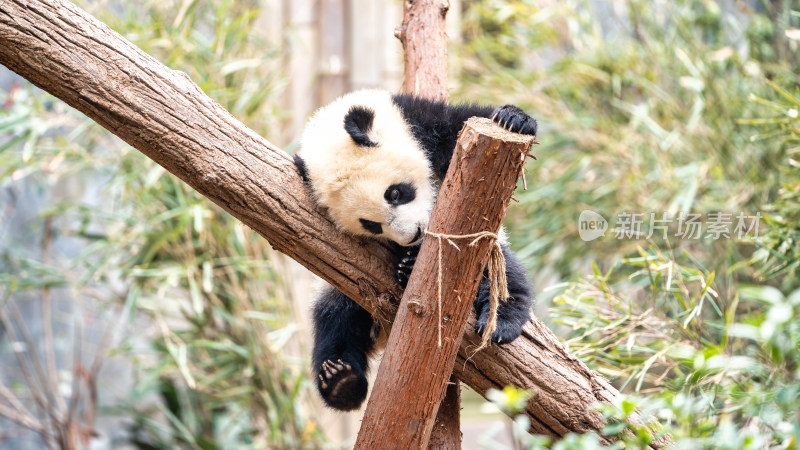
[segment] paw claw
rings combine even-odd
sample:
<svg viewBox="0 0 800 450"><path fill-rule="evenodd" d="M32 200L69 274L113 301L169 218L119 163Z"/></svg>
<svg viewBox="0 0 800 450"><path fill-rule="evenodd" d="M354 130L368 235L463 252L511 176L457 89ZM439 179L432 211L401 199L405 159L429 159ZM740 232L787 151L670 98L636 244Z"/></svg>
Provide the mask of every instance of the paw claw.
<svg viewBox="0 0 800 450"><path fill-rule="evenodd" d="M404 250L399 259L395 267L395 279L404 289L407 284L414 266L420 246L416 245L417 246L410 247Z"/></svg>
<svg viewBox="0 0 800 450"><path fill-rule="evenodd" d="M512 132L535 136L537 133L537 121L517 107L512 105L506 105L498 108L493 112L492 120L504 128Z"/></svg>

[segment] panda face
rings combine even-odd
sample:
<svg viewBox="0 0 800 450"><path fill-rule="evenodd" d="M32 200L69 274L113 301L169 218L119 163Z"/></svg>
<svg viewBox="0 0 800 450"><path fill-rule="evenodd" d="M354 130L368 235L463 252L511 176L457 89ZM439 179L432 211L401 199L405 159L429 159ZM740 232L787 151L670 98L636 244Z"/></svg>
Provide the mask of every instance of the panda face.
<svg viewBox="0 0 800 450"><path fill-rule="evenodd" d="M401 245L412 245L420 240L427 225L435 199L436 191L432 183L432 170L425 153L413 137L405 120L388 92L367 90L352 93L319 110L308 123L303 135L301 149L298 154L304 167L306 178L319 204L325 207L339 228L352 234L393 241Z"/></svg>
<svg viewBox="0 0 800 450"><path fill-rule="evenodd" d="M392 173L392 177L381 176L377 177L355 177L343 189L331 196L327 206L331 215L340 228L352 234L390 240L402 245L412 245L420 240L427 225L434 200L432 194L424 183L421 189L416 188L414 182L398 170Z"/></svg>

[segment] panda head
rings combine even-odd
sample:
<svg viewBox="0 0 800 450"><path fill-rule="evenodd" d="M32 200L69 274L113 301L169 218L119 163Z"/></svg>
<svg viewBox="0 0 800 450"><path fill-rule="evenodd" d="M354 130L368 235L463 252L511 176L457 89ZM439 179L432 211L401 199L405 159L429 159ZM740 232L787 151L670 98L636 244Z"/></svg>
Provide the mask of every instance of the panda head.
<svg viewBox="0 0 800 450"><path fill-rule="evenodd" d="M409 126L388 92L373 90L362 90L344 96L317 111L306 125L302 138L301 148L295 158L297 166L321 206L326 207L339 228L352 234L390 240L405 246L412 245L420 240L428 222L436 196L432 169L425 152L413 136Z"/></svg>

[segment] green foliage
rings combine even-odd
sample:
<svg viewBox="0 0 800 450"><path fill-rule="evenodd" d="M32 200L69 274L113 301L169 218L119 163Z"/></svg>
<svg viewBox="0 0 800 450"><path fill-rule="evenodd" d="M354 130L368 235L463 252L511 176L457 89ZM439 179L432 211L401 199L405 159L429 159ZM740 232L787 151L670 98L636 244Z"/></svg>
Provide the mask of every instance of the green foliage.
<svg viewBox="0 0 800 450"><path fill-rule="evenodd" d="M621 2L592 2L575 0L542 7L536 2L477 2L465 12L468 31L488 20L506 24L495 32L468 39L461 53L461 83L457 97L491 103L517 103L535 114L540 123L542 145L533 148L539 159L528 164L528 190L518 194L519 206L509 212L508 226L520 252L532 268L552 270L562 279L585 268L586 258L596 258L603 268L614 260L605 255L623 255L636 250L637 242L602 239L587 244L577 238L577 216L582 209L593 209L610 220L623 211L707 213L717 211L755 211L775 199L787 160L787 147L749 139L754 130L736 121L761 115L747 98L752 94L766 96L771 93L763 78L768 73L777 84L789 85L799 79L791 70L793 61L781 60L762 64L739 49L748 42L743 29L760 14L740 15L722 11L715 1L650 2L641 0ZM721 263L732 263L740 257L726 246L715 249ZM512 48L514 56L512 64L497 55ZM505 21L509 8L526 9Z"/></svg>
<svg viewBox="0 0 800 450"><path fill-rule="evenodd" d="M82 250L71 259L46 265L22 242L3 247L0 283L17 291L64 285L76 292L96 291L100 299L120 302L129 320L120 326L147 327L153 348L142 349L137 335L115 350L135 360L137 383L127 402L117 411L136 420L132 431L139 445L169 448L311 447L320 445L322 437L304 407L309 388L302 361L284 355L304 351L296 345L296 326L291 323L290 298L279 271L280 260L263 239L138 152L112 138L105 130L51 97L26 85L0 95L0 168L0 185L20 190L31 188L41 192L46 202L41 215L52 218L58 238L78 242ZM91 3L89 11L169 67L187 72L209 95L252 128L267 135L277 119L274 96L284 81L275 69L278 50L264 42L254 30L260 9L258 2L148 2L136 4ZM34 239L42 230L36 225L27 232Z"/></svg>
<svg viewBox="0 0 800 450"><path fill-rule="evenodd" d="M788 1L723 3L714 0L517 2L478 0L465 3L462 46L452 49L459 72L459 97L472 101L518 104L533 112L542 126L537 160L528 164L528 191L521 192L508 220L514 245L540 283L564 282L542 295L556 298L550 321L564 328L570 350L614 382L625 393L615 405L597 406L610 422L600 434L570 435L559 441L525 434L528 418L516 417L512 431L521 448L598 448L603 436L617 438L616 447L640 447L668 431L682 448L796 448L800 432L800 278L800 212L798 46L785 31L800 28L800 14L788 10ZM278 259L261 239L137 152L109 137L107 132L54 99L26 85L0 96L0 186L40 191L47 202L18 241L5 246L0 258L2 294L60 286L119 302L133 323L153 323L154 346L143 351L133 339L116 350L136 359L138 384L121 413L135 418L135 434L141 445L172 448L309 447L320 445L320 435L302 407L308 386L301 366L283 354L294 349L294 331ZM92 2L86 8L168 67L187 72L208 94L259 133L269 136L281 114L272 101L285 82L276 69L280 51L253 32L260 9L254 0L125 3ZM584 243L578 236L578 214L589 208L612 220L620 212L712 213L722 210L762 215L759 235L737 240L620 240L608 238ZM42 218L52 219L57 238L78 241L84 249L64 263L46 265L25 243L39 238ZM508 387L489 396L498 407L513 415L533 393ZM661 429L641 425L659 421Z"/></svg>
<svg viewBox="0 0 800 450"><path fill-rule="evenodd" d="M203 91L236 117L260 134L267 136L281 113L274 100L287 81L279 70L280 46L265 42L257 19L262 10L261 3L255 0L237 1L232 0L212 1L157 1L150 0L137 5L130 5L126 2L110 5L105 1L85 4L86 10L120 33L138 47L170 68L185 72Z"/></svg>
<svg viewBox="0 0 800 450"><path fill-rule="evenodd" d="M731 299L722 298L714 289L714 274L696 266L687 255L672 256L651 248L638 258L625 259L610 273L595 273L587 283L576 283L557 298L557 320L571 329L570 350L620 384L621 389L639 393L644 398L626 397L618 408L604 411L618 421L625 421L633 410L624 403L629 400L658 419L675 438L693 440L693 446L713 447L720 434L730 432L725 427L747 425L740 437L757 436L761 442L729 448L761 448L764 443L786 442L796 436L800 422L797 401L800 391L800 327L800 289L785 296L774 287L739 285ZM685 265L677 262L681 258L687 261Z"/></svg>
<svg viewBox="0 0 800 450"><path fill-rule="evenodd" d="M800 89L793 93L772 82L768 82L773 91L772 100L751 95L750 100L772 113L769 117L739 120L739 123L758 126L762 132L751 137L755 141L780 142L788 148L788 154L792 155L788 165L779 168L782 177L776 198L772 203L765 205L767 232L759 241L760 247L753 255L750 262L759 268L758 275L766 279L779 279L785 290L800 286L798 271L800 267L800 172L795 156L800 150Z"/></svg>
<svg viewBox="0 0 800 450"><path fill-rule="evenodd" d="M640 251L642 256L624 260L608 273L595 272L586 283L574 283L556 298L555 319L570 329L569 350L619 385L621 390L637 393L622 396L615 405L597 404L609 423L599 434L618 440L612 448L642 448L667 433L674 439L678 448L722 448L729 449L794 448L800 436L800 327L800 288L785 296L778 289L768 286L741 286L729 305L724 305L713 287L714 274L697 267L687 255L679 255L677 259L687 259L686 265L679 264L674 256L651 249ZM598 435L570 435L555 444L517 431L527 429L527 416L516 416L511 428L520 448L602 448ZM488 397L498 408L511 414L522 410L530 393L507 386L503 391L495 391Z"/></svg>
<svg viewBox="0 0 800 450"><path fill-rule="evenodd" d="M800 13L789 10L789 2L720 2L708 0L598 2L577 0L543 6L537 2L500 2L488 0L471 2L465 14L469 23L462 55L460 96L489 102L521 104L539 119L542 145L533 149L539 160L528 163L527 192L518 193L519 204L509 212L512 241L540 281L563 280L543 295L555 301L549 319L566 333L569 350L611 380L624 394L616 405L597 405L610 423L600 434L618 439L615 447L640 448L667 431L681 448L796 448L800 434L800 258L798 226L800 219L800 166L797 156L800 141L798 47L786 31L800 28ZM690 213L741 212L761 218L759 232L734 239L674 239L656 235L650 239L617 239L607 236L588 243L578 237L578 216L585 208L598 212L612 223L621 212ZM517 438L522 448L598 448L599 436L575 435L555 443ZM528 12L508 18L509 9ZM475 32L485 25L492 33Z"/></svg>
<svg viewBox="0 0 800 450"><path fill-rule="evenodd" d="M528 390L518 389L512 386L506 386L502 390L490 389L487 393L487 399L499 409L507 414L513 415L525 409L528 400L534 396L534 393Z"/></svg>

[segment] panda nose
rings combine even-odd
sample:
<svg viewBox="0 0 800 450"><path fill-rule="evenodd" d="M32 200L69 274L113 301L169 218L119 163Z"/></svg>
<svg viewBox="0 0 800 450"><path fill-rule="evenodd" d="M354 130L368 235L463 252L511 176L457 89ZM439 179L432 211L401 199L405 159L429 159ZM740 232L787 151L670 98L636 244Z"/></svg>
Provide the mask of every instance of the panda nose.
<svg viewBox="0 0 800 450"><path fill-rule="evenodd" d="M417 231L414 237L411 241L411 244L416 243L420 238L422 234L422 228L420 227L418 227Z"/></svg>

